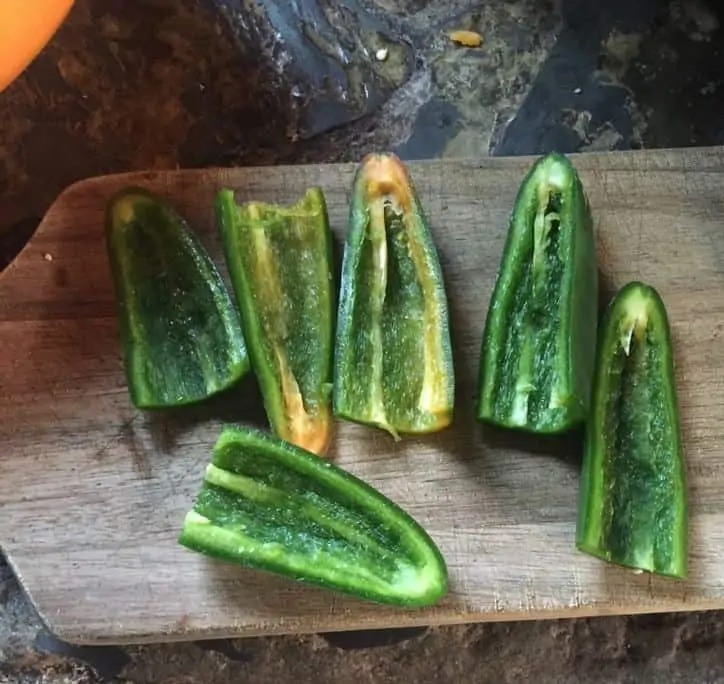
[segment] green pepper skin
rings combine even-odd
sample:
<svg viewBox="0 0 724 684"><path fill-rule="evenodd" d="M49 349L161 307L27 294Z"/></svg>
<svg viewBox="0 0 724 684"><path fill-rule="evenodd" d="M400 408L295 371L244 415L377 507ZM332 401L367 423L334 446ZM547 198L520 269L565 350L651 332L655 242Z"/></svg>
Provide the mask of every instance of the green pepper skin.
<svg viewBox="0 0 724 684"><path fill-rule="evenodd" d="M232 189L221 189L214 205L226 260L241 314L242 325L252 364L260 386L268 418L275 434L319 455L324 453L331 437L333 422L331 407L332 370L335 318L335 290L332 268L332 241L323 192L313 187L296 203L287 207L255 202L236 205Z"/></svg>
<svg viewBox="0 0 724 684"><path fill-rule="evenodd" d="M127 383L132 402L137 408L150 409L180 406L199 402L232 386L248 372L250 367L238 313L218 270L200 241L184 220L167 201L144 188L129 186L116 193L107 203L105 221L105 237L115 296Z"/></svg>
<svg viewBox="0 0 724 684"><path fill-rule="evenodd" d="M192 550L247 567L270 572L372 601L413 607L432 605L447 591L447 568L439 550L423 528L398 506L367 484L340 468L295 445L253 428L229 425L224 428L216 444L200 490L183 524L178 543Z"/></svg>
<svg viewBox="0 0 724 684"><path fill-rule="evenodd" d="M549 154L534 163L521 184L511 216L506 244L487 315L482 344L476 413L479 420L509 428L540 434L562 433L580 426L588 414L595 357L597 322L597 267L594 235L588 201L577 173L568 159L561 154Z"/></svg>
<svg viewBox="0 0 724 684"><path fill-rule="evenodd" d="M427 433L441 430L451 424L454 404L454 374L448 317L448 307L441 268L426 218L407 170L399 159L391 154L371 154L363 160L354 179L347 236L343 260L335 353L333 405L335 416L384 429L397 438L399 433Z"/></svg>
<svg viewBox="0 0 724 684"><path fill-rule="evenodd" d="M609 307L601 330L590 418L587 424L579 501L576 541L579 550L613 563L643 571L681 578L687 574L687 512L685 471L669 321L663 301L655 289L639 282L631 282L620 290Z"/></svg>

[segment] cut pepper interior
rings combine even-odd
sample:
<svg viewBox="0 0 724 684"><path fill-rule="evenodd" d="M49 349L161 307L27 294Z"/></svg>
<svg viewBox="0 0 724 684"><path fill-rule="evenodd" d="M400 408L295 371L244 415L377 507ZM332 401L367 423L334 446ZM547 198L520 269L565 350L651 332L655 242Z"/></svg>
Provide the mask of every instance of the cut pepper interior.
<svg viewBox="0 0 724 684"><path fill-rule="evenodd" d="M257 376L272 429L279 436L319 455L325 452L331 436L333 422L330 397L334 325L334 288L331 259L331 237L323 194L319 189L312 188L294 204L286 206L258 202L236 203L232 189L222 190L217 196L216 211L227 263L241 313L242 323L251 361Z"/></svg>
<svg viewBox="0 0 724 684"><path fill-rule="evenodd" d="M437 253L422 209L404 165L394 155L369 155L362 163L355 178L343 268L335 359L335 413L348 419L382 428L396 437L401 433L429 432L445 428L452 419L454 381L448 325L447 303Z"/></svg>

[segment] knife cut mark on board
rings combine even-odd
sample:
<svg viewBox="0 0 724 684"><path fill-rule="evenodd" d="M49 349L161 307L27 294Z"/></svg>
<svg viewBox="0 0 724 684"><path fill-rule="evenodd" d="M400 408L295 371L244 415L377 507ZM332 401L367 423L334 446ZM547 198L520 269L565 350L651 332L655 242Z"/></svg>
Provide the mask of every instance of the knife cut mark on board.
<svg viewBox="0 0 724 684"><path fill-rule="evenodd" d="M134 424L140 414L134 414L132 417L124 421L113 436L104 445L98 449L94 455L94 460L101 461L106 459L115 446L120 445L126 448L132 459L135 468L140 475L142 479L152 479L153 475L151 460L143 447L139 445L135 435Z"/></svg>

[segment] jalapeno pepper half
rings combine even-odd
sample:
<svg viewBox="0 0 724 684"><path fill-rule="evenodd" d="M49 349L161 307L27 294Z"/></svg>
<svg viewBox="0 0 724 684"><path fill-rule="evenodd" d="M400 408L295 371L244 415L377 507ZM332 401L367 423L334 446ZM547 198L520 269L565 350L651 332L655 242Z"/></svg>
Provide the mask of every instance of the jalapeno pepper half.
<svg viewBox="0 0 724 684"><path fill-rule="evenodd" d="M286 207L254 201L237 206L232 189L222 189L217 196L215 206L225 256L241 314L242 327L254 371L257 377L272 430L279 436L320 455L325 452L333 427L331 404L335 290L332 272L331 236L324 197L321 190L312 187L297 203Z"/></svg>
<svg viewBox="0 0 724 684"><path fill-rule="evenodd" d="M344 252L335 354L333 407L335 414L349 420L381 428L396 436L400 433L423 433L441 430L451 423L454 403L454 377L445 288L437 253L423 210L407 171L401 161L392 154L372 154L364 159L354 179L346 244Z"/></svg>
<svg viewBox="0 0 724 684"><path fill-rule="evenodd" d="M121 190L111 198L107 207L105 233L116 303L128 389L134 406L145 409L171 407L198 402L233 385L250 369L238 313L218 271L202 244L185 221L167 201L143 188L131 187Z"/></svg>
<svg viewBox="0 0 724 684"><path fill-rule="evenodd" d="M422 527L403 510L372 487L337 466L277 437L247 427L226 426L219 437L201 489L184 521L178 541L184 546L201 553L245 566L275 573L377 602L413 606L429 605L437 601L447 590L447 569L440 551Z"/></svg>
<svg viewBox="0 0 724 684"><path fill-rule="evenodd" d="M637 569L670 576L685 577L687 569L687 514L685 470L679 420L673 356L668 317L663 302L655 288L633 281L620 290L609 307L600 338L591 412L587 425L577 528L577 545L580 550L611 562Z"/></svg>
<svg viewBox="0 0 724 684"><path fill-rule="evenodd" d="M587 417L595 355L597 320L597 271L594 236L588 202L578 175L568 159L558 154L550 154L536 161L523 180L514 205L504 252L487 314L481 352L477 413L479 419L508 428L514 428L536 433L560 433L580 425Z"/></svg>

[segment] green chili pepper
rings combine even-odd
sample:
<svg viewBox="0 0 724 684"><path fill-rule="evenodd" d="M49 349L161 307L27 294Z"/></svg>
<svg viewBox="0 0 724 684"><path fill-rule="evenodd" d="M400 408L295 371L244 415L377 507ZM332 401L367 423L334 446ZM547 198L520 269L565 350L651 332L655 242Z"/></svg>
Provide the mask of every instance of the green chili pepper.
<svg viewBox="0 0 724 684"><path fill-rule="evenodd" d="M503 427L520 429L536 433L560 433L580 425L587 417L595 355L597 320L597 271L594 236L588 202L578 175L569 161L560 154L550 154L536 161L523 180L514 205L505 248L486 319L481 355L477 411L478 418Z"/></svg>
<svg viewBox="0 0 724 684"><path fill-rule="evenodd" d="M117 309L125 369L130 396L135 406L146 409L176 406L198 402L233 385L250 369L238 313L217 269L202 244L183 219L169 203L143 188L129 187L120 191L109 201L106 214L105 233Z"/></svg>
<svg viewBox="0 0 724 684"><path fill-rule="evenodd" d="M373 154L364 159L354 179L348 231L343 260L334 367L334 412L345 419L382 428L397 437L398 433L424 433L443 429L451 423L454 403L454 377L446 296L438 257L424 213L406 169L398 158L390 154Z"/></svg>
<svg viewBox="0 0 724 684"><path fill-rule="evenodd" d="M260 569L381 603L416 606L431 605L447 591L447 569L440 552L428 535L406 512L367 484L338 467L293 444L251 428L226 426L219 437L201 489L184 521L178 542L192 550L251 568Z"/></svg>
<svg viewBox="0 0 724 684"><path fill-rule="evenodd" d="M331 436L333 421L331 409L332 361L334 339L335 293L332 271L331 238L323 192L315 188L310 190L295 204L287 208L255 201L237 206L232 189L221 189L216 198L216 213L227 263L241 313L242 325L252 365L257 376L272 429L279 436L317 454L323 454Z"/></svg>
<svg viewBox="0 0 724 684"><path fill-rule="evenodd" d="M686 577L687 553L687 517L685 471L674 374L674 364L668 317L663 301L655 289L639 282L631 282L619 291L608 310L599 341L591 414L587 424L577 527L577 545L580 550L611 562L649 572L678 577Z"/></svg>

